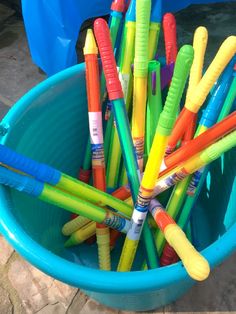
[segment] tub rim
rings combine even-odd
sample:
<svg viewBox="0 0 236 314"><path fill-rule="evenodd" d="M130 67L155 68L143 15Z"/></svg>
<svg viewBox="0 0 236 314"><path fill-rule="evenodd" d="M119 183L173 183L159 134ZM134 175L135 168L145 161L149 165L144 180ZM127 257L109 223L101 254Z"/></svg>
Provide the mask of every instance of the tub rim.
<svg viewBox="0 0 236 314"><path fill-rule="evenodd" d="M123 272L107 271L103 271L76 264L56 255L43 247L31 238L17 222L11 211L8 210L9 195L5 187L0 186L1 209L0 222L0 231L17 252L33 265L47 274L63 282L86 290L104 293L116 293L120 294L129 293L140 293L164 288L177 282L188 280L194 282L188 275L181 262L175 264L167 267L146 271ZM30 105L32 101L42 93L56 84L75 75L80 71L84 71L84 64L79 64L64 70L44 80L34 87L18 100L2 120L1 125L9 128ZM235 222L224 235L202 251L203 256L210 262L211 269L227 258L236 249L236 224ZM1 138L0 143L4 145L8 138L7 134Z"/></svg>

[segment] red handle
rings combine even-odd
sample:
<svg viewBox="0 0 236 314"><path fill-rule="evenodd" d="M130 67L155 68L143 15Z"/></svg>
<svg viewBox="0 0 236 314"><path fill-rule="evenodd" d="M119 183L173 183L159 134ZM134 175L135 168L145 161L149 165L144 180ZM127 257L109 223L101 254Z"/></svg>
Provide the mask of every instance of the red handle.
<svg viewBox="0 0 236 314"><path fill-rule="evenodd" d="M164 36L166 55L166 63L169 64L176 61L177 53L177 48L176 29L176 21L174 15L171 13L166 13L163 18L163 26Z"/></svg>
<svg viewBox="0 0 236 314"><path fill-rule="evenodd" d="M109 28L105 20L101 18L97 18L94 23L94 31L98 46L102 62L104 74L106 79L106 83L109 99L112 100L123 98L123 94L117 71L116 63L112 47Z"/></svg>
<svg viewBox="0 0 236 314"><path fill-rule="evenodd" d="M111 9L111 10L123 13L125 11L126 5L125 0L115 0L112 2Z"/></svg>
<svg viewBox="0 0 236 314"><path fill-rule="evenodd" d="M80 168L78 176L78 179L83 182L88 184L90 179L91 171L91 169L87 170L85 170L82 168Z"/></svg>
<svg viewBox="0 0 236 314"><path fill-rule="evenodd" d="M167 243L166 244L163 251L162 255L160 259L160 264L161 266L165 266L173 264L177 262L178 262L179 258L177 254L173 248Z"/></svg>
<svg viewBox="0 0 236 314"><path fill-rule="evenodd" d="M183 146L187 144L191 139L193 139L195 132L197 120L197 115L195 115L192 119L189 124L189 126L185 131L184 135L181 141L181 146Z"/></svg>

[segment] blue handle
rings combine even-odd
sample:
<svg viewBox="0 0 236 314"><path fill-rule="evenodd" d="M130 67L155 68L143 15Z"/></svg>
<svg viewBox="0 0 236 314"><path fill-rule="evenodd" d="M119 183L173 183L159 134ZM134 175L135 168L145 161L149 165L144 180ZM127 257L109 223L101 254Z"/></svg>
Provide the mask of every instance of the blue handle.
<svg viewBox="0 0 236 314"><path fill-rule="evenodd" d="M115 11L111 11L110 17L111 15L111 17L115 17L121 19L122 19L123 15L121 12Z"/></svg>
<svg viewBox="0 0 236 314"><path fill-rule="evenodd" d="M33 160L29 158L19 154L15 152L11 149L1 144L0 145L0 162L9 166L16 169L33 176L37 179L43 182L46 182L52 185L56 185L60 180L61 174L58 170L56 170L51 167Z"/></svg>
<svg viewBox="0 0 236 314"><path fill-rule="evenodd" d="M136 20L136 0L131 0L130 5L129 3L129 7L126 13L125 19L127 22L130 21L135 22Z"/></svg>
<svg viewBox="0 0 236 314"><path fill-rule="evenodd" d="M153 22L160 23L162 20L162 0L155 0L157 1L152 1L152 6L151 15L150 19L152 23Z"/></svg>
<svg viewBox="0 0 236 314"><path fill-rule="evenodd" d="M200 121L200 125L206 126L208 128L215 124L219 115L224 102L224 100L227 94L231 84L233 77L233 71L234 65L236 61L236 57L233 57L231 61L228 65L218 81L213 93L207 106L205 110L203 110L203 113Z"/></svg>
<svg viewBox="0 0 236 314"><path fill-rule="evenodd" d="M21 192L24 192L30 195L37 197L42 193L44 186L44 184L30 177L26 176L20 174L7 169L1 166L0 169L0 184L2 184L8 186L17 190Z"/></svg>

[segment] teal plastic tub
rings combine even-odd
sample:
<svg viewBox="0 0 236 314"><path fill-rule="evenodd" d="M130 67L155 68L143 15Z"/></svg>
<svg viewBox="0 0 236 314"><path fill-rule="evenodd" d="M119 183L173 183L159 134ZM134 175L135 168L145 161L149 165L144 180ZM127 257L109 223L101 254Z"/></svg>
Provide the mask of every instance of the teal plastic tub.
<svg viewBox="0 0 236 314"><path fill-rule="evenodd" d="M44 203L14 190L1 186L0 191L1 206L0 225L0 231L18 252L29 262L47 274L70 285L83 289L87 294L101 303L114 308L137 311L154 309L167 304L175 300L185 293L194 283L187 274L181 262L170 266L148 271L136 271L125 273L101 271L97 269L96 245L81 245L74 249L64 249L63 245L65 240L61 233L62 225L69 220L70 214L62 209ZM21 153L34 159L51 165L60 170L71 175L76 176L82 161L88 135L88 124L84 64L69 68L44 81L30 91L16 103L3 120L0 125L1 142ZM236 157L235 150L231 150L221 160L217 160L212 166L205 185L193 214L192 225L194 242L198 250L202 250L203 255L208 259L212 268L227 258L236 249L236 212L235 208L236 198ZM112 257L114 270L119 259L120 249L114 251Z"/></svg>

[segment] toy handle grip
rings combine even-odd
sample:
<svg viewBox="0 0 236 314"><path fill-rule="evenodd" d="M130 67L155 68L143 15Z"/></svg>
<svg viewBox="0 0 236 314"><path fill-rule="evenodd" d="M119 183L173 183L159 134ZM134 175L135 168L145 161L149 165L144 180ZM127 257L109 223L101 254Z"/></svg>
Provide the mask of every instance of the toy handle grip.
<svg viewBox="0 0 236 314"><path fill-rule="evenodd" d="M96 228L96 235L98 250L99 268L103 270L109 270L111 269L110 250L110 233L109 228L105 226L106 227L99 228L97 223Z"/></svg>
<svg viewBox="0 0 236 314"><path fill-rule="evenodd" d="M123 13L125 10L125 0L113 0L112 4L111 5L111 10L114 11Z"/></svg>
<svg viewBox="0 0 236 314"><path fill-rule="evenodd" d="M50 184L55 185L59 182L61 175L61 173L51 167L33 160L29 158L17 153L11 149L5 146L0 144L0 162L7 165L11 167L19 170L33 176L39 180L43 182L46 182Z"/></svg>
<svg viewBox="0 0 236 314"><path fill-rule="evenodd" d="M116 62L114 56L110 34L109 28L105 20L101 18L97 18L94 23L94 31L98 46L100 54L103 67L104 74L106 79L106 83L109 99L112 100L123 98L123 94L117 71Z"/></svg>
<svg viewBox="0 0 236 314"><path fill-rule="evenodd" d="M90 179L91 173L92 172L91 169L87 170L85 170L81 167L79 171L78 178L81 181L87 184L88 184Z"/></svg>
<svg viewBox="0 0 236 314"><path fill-rule="evenodd" d="M205 258L198 252L196 250L188 240L185 234L179 226L175 224L169 224L164 230L164 234L167 241L174 249L182 261L189 275L194 279L200 281L204 280L208 277L210 270L209 264Z"/></svg>
<svg viewBox="0 0 236 314"><path fill-rule="evenodd" d="M130 240L130 239L126 237L125 240L120 258L119 265L118 263L117 271L121 272L128 271L132 268L132 263L134 259L135 255L135 253L137 250L138 245L139 241L135 240Z"/></svg>
<svg viewBox="0 0 236 314"><path fill-rule="evenodd" d="M157 128L160 134L168 136L171 133L176 117L177 110L181 99L184 88L190 69L193 59L194 52L192 46L188 45L184 45L180 50L177 56L176 62L175 64L174 71L171 83L166 100L164 108L160 116Z"/></svg>
<svg viewBox="0 0 236 314"><path fill-rule="evenodd" d="M70 236L70 235L78 230L90 222L90 219L87 218L82 216L79 216L71 220L64 225L62 229L62 234L66 236Z"/></svg>
<svg viewBox="0 0 236 314"><path fill-rule="evenodd" d="M173 248L167 243L166 243L163 250L160 260L160 265L163 266L171 265L172 264L178 262L179 258L177 254Z"/></svg>
<svg viewBox="0 0 236 314"><path fill-rule="evenodd" d="M148 69L148 55L149 33L150 16L151 6L151 0L143 0L141 1L137 1L136 4L136 32L135 47L134 70L134 76L142 77L147 75Z"/></svg>
<svg viewBox="0 0 236 314"><path fill-rule="evenodd" d="M194 52L194 57L192 66L190 72L189 83L186 98L186 103L188 103L188 99L191 97L193 92L197 85L200 81L202 77L202 72L204 60L205 53L208 40L208 32L206 28L202 26L201 26L196 29L196 30L194 34L193 44Z"/></svg>
<svg viewBox="0 0 236 314"><path fill-rule="evenodd" d="M225 152L229 150L236 145L236 131L234 131L229 134L221 139L221 140L210 146L203 151L200 156L204 163L207 164L211 162L212 162L218 158Z"/></svg>
<svg viewBox="0 0 236 314"><path fill-rule="evenodd" d="M33 196L34 196L38 197L42 192L44 186L42 182L37 181L31 177L25 176L7 169L1 166L0 169L0 184L2 184L15 189L21 192L24 192Z"/></svg>
<svg viewBox="0 0 236 314"><path fill-rule="evenodd" d="M196 114L204 102L214 83L218 78L226 66L235 54L236 50L236 36L229 36L223 43L219 49L215 57L204 75L191 96L188 103L186 103L185 107Z"/></svg>
<svg viewBox="0 0 236 314"><path fill-rule="evenodd" d="M174 15L171 13L166 13L163 18L163 23L164 39L165 43L166 61L167 65L169 65L171 63L176 61L177 53L177 48L176 29L176 21Z"/></svg>

